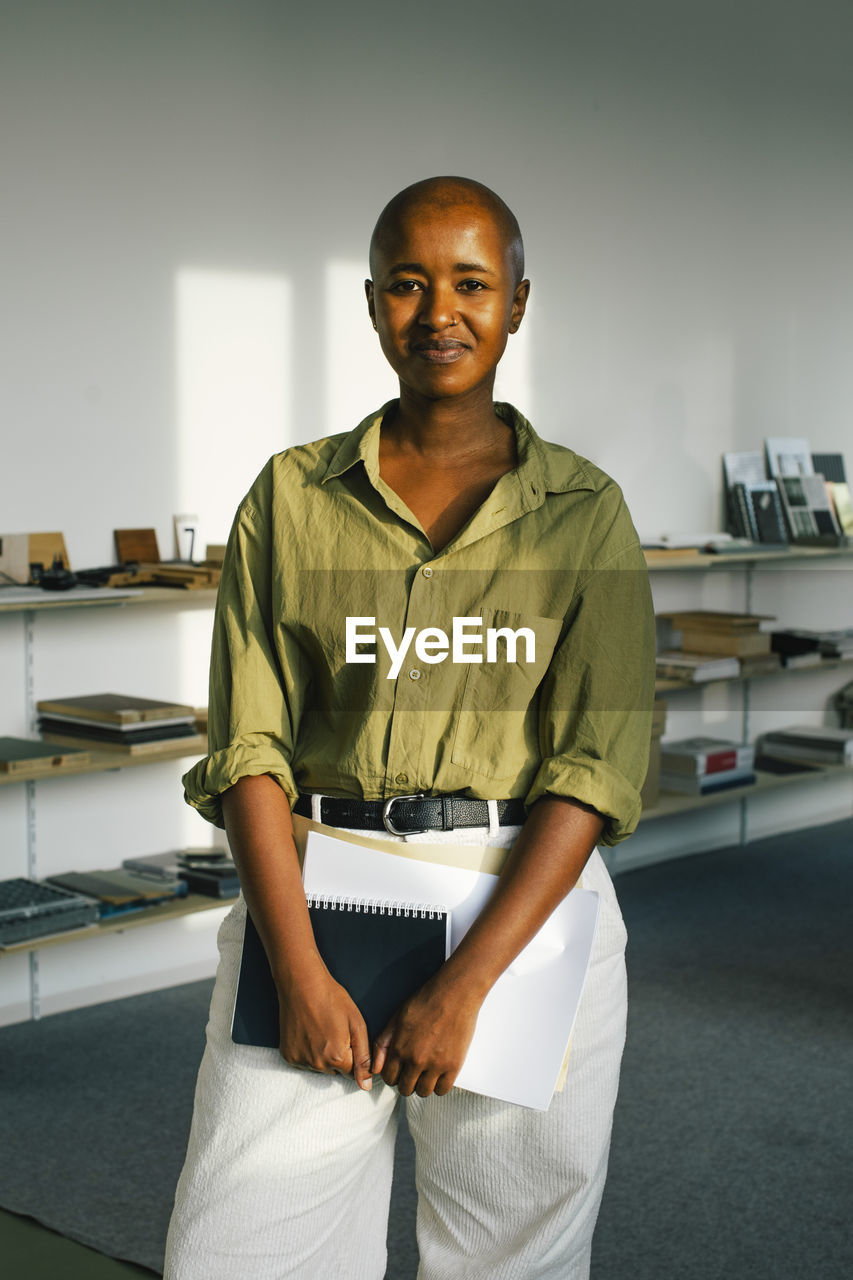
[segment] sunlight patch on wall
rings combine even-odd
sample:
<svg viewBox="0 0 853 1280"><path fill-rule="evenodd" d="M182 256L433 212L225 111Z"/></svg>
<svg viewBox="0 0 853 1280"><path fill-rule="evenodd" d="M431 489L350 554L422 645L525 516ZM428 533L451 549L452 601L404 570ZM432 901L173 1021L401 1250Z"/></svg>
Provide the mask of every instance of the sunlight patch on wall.
<svg viewBox="0 0 853 1280"><path fill-rule="evenodd" d="M292 301L290 281L282 277L184 268L176 277L176 370L178 438L178 492L181 512L199 515L200 557L207 542L225 542L236 507L269 456L291 444L291 377Z"/></svg>
<svg viewBox="0 0 853 1280"><path fill-rule="evenodd" d="M369 319L364 291L366 265L360 261L331 260L326 269L326 388L326 432L332 434L352 429L370 412L398 394L397 380L381 351L378 339Z"/></svg>

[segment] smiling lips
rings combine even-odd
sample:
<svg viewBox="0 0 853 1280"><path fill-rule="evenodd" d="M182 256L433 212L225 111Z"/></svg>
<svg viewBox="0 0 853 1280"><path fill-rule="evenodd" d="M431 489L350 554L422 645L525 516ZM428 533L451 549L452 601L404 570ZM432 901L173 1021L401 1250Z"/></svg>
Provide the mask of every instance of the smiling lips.
<svg viewBox="0 0 853 1280"><path fill-rule="evenodd" d="M454 339L434 339L420 341L413 348L414 352L426 362L434 364L448 364L457 360L469 349L466 345Z"/></svg>

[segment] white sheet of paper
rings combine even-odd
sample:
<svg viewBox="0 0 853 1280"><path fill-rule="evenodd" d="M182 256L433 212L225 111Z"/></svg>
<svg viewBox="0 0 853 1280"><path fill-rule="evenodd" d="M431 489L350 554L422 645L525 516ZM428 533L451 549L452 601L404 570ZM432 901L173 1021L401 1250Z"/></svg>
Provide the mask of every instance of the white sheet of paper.
<svg viewBox="0 0 853 1280"><path fill-rule="evenodd" d="M538 933L496 983L483 1003L470 1049L456 1081L456 1086L537 1109L546 1109L552 1097L576 1017L594 939L599 906L598 893L577 888L568 895ZM417 845L404 846L405 856L366 847L312 830L307 835L303 875L306 892L447 906L451 912L451 951L457 947L495 887L498 875L425 861L416 856Z"/></svg>

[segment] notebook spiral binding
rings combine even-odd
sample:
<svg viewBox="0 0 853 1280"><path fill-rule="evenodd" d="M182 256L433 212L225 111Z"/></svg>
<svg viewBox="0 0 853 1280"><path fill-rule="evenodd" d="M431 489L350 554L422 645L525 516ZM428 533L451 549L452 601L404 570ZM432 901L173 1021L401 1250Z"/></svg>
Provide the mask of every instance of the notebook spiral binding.
<svg viewBox="0 0 853 1280"><path fill-rule="evenodd" d="M383 915L394 915L404 917L418 917L424 919L436 919L447 915L447 908L437 904L423 904L411 902L401 902L385 899L364 899L315 893L307 895L307 903L309 907Z"/></svg>

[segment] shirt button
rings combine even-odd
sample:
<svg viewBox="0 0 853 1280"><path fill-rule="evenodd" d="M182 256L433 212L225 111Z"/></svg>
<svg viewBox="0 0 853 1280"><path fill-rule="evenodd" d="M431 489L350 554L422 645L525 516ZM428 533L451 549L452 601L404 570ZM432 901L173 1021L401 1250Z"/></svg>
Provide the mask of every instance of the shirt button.
<svg viewBox="0 0 853 1280"><path fill-rule="evenodd" d="M395 779L396 783L401 784L407 784L409 780L408 774L403 772L397 774Z"/></svg>
<svg viewBox="0 0 853 1280"><path fill-rule="evenodd" d="M430 566L424 566L422 569L422 573L425 578L432 578L434 571Z"/></svg>
<svg viewBox="0 0 853 1280"><path fill-rule="evenodd" d="M416 681L420 679L422 674L420 670L416 668L411 668L408 673L411 680Z"/></svg>

